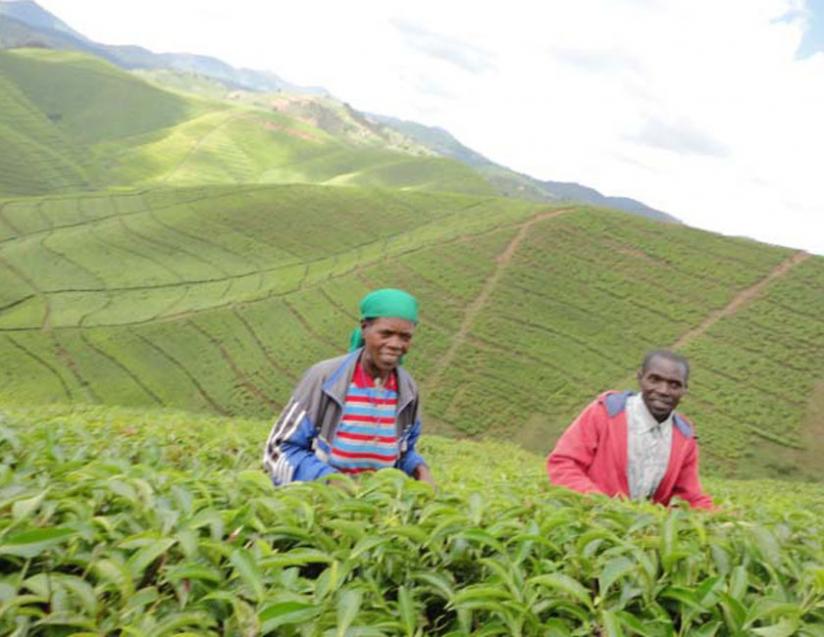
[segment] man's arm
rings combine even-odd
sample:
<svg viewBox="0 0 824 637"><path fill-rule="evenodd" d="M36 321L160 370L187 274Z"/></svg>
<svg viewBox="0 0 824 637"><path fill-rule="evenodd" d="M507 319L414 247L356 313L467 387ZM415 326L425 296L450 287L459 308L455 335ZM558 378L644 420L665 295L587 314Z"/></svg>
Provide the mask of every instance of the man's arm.
<svg viewBox="0 0 824 637"><path fill-rule="evenodd" d="M589 405L567 429L558 441L547 459L547 470L551 484L565 487L581 493L594 493L600 491L588 476L587 472L593 460L599 441L597 421L602 415L603 407L596 401Z"/></svg>
<svg viewBox="0 0 824 637"><path fill-rule="evenodd" d="M313 449L313 443L317 435L316 426L305 408L309 404L312 392L320 391L320 382L309 370L295 390L294 394L273 426L265 447L263 457L263 465L276 487L294 481L303 481L314 480L336 471L316 456Z"/></svg>
<svg viewBox="0 0 824 637"><path fill-rule="evenodd" d="M711 497L704 492L701 485L699 475L699 455L697 443L693 441L673 487L672 497L678 497L688 502L692 508L711 510L715 509Z"/></svg>

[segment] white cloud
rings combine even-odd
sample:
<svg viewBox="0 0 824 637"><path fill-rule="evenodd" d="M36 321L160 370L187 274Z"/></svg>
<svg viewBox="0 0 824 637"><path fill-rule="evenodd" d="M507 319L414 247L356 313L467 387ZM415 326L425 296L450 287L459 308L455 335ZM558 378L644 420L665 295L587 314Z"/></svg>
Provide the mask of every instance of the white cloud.
<svg viewBox="0 0 824 637"><path fill-rule="evenodd" d="M678 0L546 2L520 0L492 3L434 0L341 2L306 0L302 3L194 0L123 2L87 0L42 0L42 4L85 34L102 41L140 43L156 50L184 50L215 55L237 65L267 68L296 83L320 85L359 108L443 126L469 146L506 165L540 178L582 182L607 194L632 196L699 227L824 252L824 189L818 185L824 136L824 53L795 59L809 15L797 0L743 0L682 2Z"/></svg>

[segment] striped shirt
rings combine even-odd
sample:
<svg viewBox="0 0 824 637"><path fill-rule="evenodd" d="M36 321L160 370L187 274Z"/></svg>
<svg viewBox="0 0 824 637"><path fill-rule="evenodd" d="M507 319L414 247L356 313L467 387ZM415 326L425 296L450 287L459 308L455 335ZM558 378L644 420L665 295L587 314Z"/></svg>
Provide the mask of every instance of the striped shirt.
<svg viewBox="0 0 824 637"><path fill-rule="evenodd" d="M329 460L331 466L344 473L357 473L395 466L398 456L398 443L396 427L396 413L398 401L397 376L393 372L387 380L385 386L381 386L363 370L362 365L358 361L348 390L341 420L336 429Z"/></svg>

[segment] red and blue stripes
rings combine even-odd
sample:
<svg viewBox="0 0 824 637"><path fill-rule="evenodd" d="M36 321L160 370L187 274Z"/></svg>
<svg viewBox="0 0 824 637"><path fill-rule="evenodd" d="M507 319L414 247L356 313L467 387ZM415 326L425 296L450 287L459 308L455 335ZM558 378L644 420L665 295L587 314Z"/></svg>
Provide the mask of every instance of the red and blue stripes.
<svg viewBox="0 0 824 637"><path fill-rule="evenodd" d="M398 400L397 383L393 374L384 387L375 386L373 382L358 365L347 393L341 420L335 432L335 437L330 455L330 464L337 470L347 473L357 473L395 466L398 458L398 444L396 428L396 413Z"/></svg>

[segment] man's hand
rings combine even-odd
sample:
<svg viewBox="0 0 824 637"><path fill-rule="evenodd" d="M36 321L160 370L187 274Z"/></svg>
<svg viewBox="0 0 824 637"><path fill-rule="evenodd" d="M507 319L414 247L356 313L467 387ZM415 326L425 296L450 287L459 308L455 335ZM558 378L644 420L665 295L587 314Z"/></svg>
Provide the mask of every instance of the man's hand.
<svg viewBox="0 0 824 637"><path fill-rule="evenodd" d="M434 479L430 470L426 464L421 464L416 467L414 471L414 475L415 479L425 482L429 484L434 488L436 485Z"/></svg>

